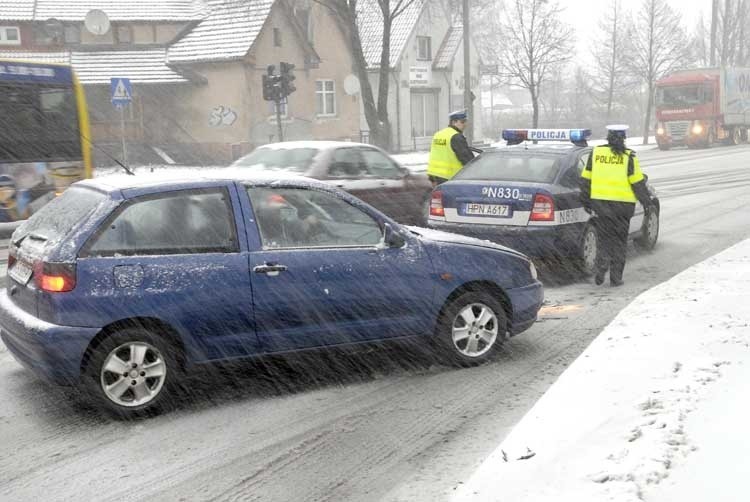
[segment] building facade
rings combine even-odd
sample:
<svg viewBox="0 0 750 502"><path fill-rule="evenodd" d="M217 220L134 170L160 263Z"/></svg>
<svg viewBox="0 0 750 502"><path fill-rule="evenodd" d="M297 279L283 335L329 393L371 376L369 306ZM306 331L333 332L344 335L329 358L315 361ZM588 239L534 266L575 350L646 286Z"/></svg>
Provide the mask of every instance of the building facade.
<svg viewBox="0 0 750 502"><path fill-rule="evenodd" d="M464 108L464 78L463 31L460 24L451 23L451 16L442 3L435 0L416 0L395 19L391 32L390 78L388 102L389 116L392 123L392 142L396 151L428 150L433 133L447 125L449 112ZM375 0L363 0L360 15L360 35L363 41L364 54L370 70L373 92L377 93L380 58L382 46L382 16ZM479 58L471 60L471 81L470 88L477 98L474 102L474 112L470 118L474 128L474 139L479 140L483 139L482 118L479 102ZM361 126L363 130L369 129L362 113ZM476 57L476 49L472 46L471 55Z"/></svg>

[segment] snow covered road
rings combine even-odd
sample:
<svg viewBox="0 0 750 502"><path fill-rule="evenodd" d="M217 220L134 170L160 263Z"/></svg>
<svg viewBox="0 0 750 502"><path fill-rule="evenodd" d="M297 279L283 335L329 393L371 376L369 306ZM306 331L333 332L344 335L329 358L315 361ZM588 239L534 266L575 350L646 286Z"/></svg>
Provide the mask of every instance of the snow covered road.
<svg viewBox="0 0 750 502"><path fill-rule="evenodd" d="M630 253L623 288L613 289L549 278L557 285L546 288L548 303L539 322L529 331L507 343L496 362L464 371L435 365L401 347L350 356L334 355L258 362L217 379L209 371L194 376L194 395L173 413L146 421L119 424L97 414L72 392L51 388L24 371L0 344L0 500L96 500L259 500L268 501L345 500L428 501L447 500L566 368L633 298L690 266L750 236L745 207L750 199L750 145L699 151L677 150L666 152L651 150L640 152L641 164L663 198L661 242L653 254Z"/></svg>

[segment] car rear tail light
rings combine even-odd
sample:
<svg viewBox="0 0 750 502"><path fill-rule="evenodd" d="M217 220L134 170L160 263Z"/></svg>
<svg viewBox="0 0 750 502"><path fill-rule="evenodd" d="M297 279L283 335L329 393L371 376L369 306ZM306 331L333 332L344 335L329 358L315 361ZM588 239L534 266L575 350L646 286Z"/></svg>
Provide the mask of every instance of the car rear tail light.
<svg viewBox="0 0 750 502"><path fill-rule="evenodd" d="M16 252L12 243L11 244L8 251L7 267L9 271L15 263L17 259Z"/></svg>
<svg viewBox="0 0 750 502"><path fill-rule="evenodd" d="M549 196L541 194L536 194L533 203L530 219L532 221L554 221L554 200Z"/></svg>
<svg viewBox="0 0 750 502"><path fill-rule="evenodd" d="M34 265L34 279L38 288L44 291L51 292L66 292L71 291L75 288L76 282L76 268L75 264L65 263L48 263L39 261Z"/></svg>
<svg viewBox="0 0 750 502"><path fill-rule="evenodd" d="M445 213L442 200L442 192L437 190L432 192L431 200L430 205L430 216L437 216L441 217L445 216Z"/></svg>

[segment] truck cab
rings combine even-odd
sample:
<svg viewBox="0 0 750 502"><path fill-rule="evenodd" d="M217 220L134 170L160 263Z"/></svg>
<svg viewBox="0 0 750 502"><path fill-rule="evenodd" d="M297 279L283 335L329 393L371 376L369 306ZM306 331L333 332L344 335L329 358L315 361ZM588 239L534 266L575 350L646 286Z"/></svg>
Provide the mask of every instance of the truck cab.
<svg viewBox="0 0 750 502"><path fill-rule="evenodd" d="M689 148L707 148L717 141L722 141L729 144L737 144L747 140L747 131L750 126L750 117L746 118L730 112L738 96L745 89L737 83L741 81L742 69L722 69L714 68L682 71L674 73L656 82L655 105L657 123L656 128L656 140L660 149L667 150L672 147L685 145Z"/></svg>

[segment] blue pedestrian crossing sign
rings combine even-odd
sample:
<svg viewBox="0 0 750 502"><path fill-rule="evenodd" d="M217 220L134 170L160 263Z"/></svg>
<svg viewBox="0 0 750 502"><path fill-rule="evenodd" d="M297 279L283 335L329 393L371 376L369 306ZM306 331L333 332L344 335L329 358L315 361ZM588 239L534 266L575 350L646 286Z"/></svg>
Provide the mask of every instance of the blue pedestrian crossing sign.
<svg viewBox="0 0 750 502"><path fill-rule="evenodd" d="M130 80L127 78L111 78L111 101L114 106L118 107L122 107L128 104L132 101L132 89Z"/></svg>

